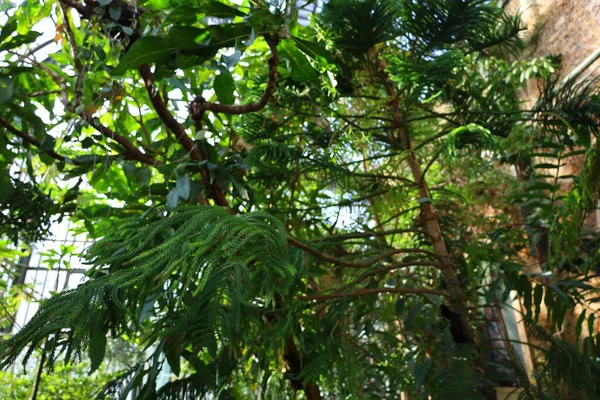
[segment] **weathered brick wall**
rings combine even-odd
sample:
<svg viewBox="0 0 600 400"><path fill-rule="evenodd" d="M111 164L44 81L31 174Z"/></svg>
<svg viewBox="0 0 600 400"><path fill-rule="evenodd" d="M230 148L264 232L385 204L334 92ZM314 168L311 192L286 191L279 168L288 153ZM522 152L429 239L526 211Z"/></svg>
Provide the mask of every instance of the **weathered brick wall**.
<svg viewBox="0 0 600 400"><path fill-rule="evenodd" d="M529 29L523 33L527 46L524 56L527 59L544 56L550 54L562 54L562 65L561 78L565 77L595 51L600 48L600 0L508 0L505 5L505 10L509 13L521 12L522 18ZM581 310L577 307L574 312L566 318L566 323L562 333L563 338L575 343L574 330L574 324ZM567 164L561 169L560 174L579 174L583 165L584 157L572 157L567 160ZM537 89L534 82L522 95L531 104L537 99ZM600 229L600 212L589 217L586 225ZM600 60L598 60L585 71L600 75ZM600 332L600 320L595 323L595 332Z"/></svg>
<svg viewBox="0 0 600 400"><path fill-rule="evenodd" d="M504 8L510 13L521 12L523 20L529 29L524 34L528 47L527 53L531 57L538 57L550 54L563 54L563 77L583 61L590 54L600 47L600 0L509 0ZM592 68L600 65L600 63L596 63Z"/></svg>

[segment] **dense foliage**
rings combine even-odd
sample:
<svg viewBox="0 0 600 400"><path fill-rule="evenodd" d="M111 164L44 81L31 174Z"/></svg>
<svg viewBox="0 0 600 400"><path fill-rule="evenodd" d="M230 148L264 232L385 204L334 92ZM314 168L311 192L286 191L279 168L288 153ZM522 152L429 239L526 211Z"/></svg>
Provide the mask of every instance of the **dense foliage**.
<svg viewBox="0 0 600 400"><path fill-rule="evenodd" d="M434 398L492 399L497 384L522 386L521 398L599 398L600 338L595 336L594 296L600 243L588 224L598 202L600 100L594 81L559 81L559 57L520 61L522 23L518 16L508 16L488 0L331 0L306 24L299 24L297 4L277 1L194 1L48 0L26 1L18 7L4 1L5 17L0 36L0 175L3 237L26 244L42 238L51 219L69 219L97 240L85 255L92 265L86 283L46 300L28 325L0 345L0 366L7 367L41 347L50 372L57 362L78 362L88 353L92 371L103 363L107 341L119 337L138 346L141 358L100 390L99 398L187 399L208 398ZM509 343L501 362L492 356L497 341L487 333L489 310L514 307L514 297L523 304L516 317L527 325L537 365L534 381ZM537 83L540 98L532 107L520 100L520 89ZM168 365L175 379L157 388L157 375ZM567 171L564 164L573 157L585 165L580 174ZM40 31L51 24L57 36L40 44ZM576 333L570 339L561 335L566 329Z"/></svg>

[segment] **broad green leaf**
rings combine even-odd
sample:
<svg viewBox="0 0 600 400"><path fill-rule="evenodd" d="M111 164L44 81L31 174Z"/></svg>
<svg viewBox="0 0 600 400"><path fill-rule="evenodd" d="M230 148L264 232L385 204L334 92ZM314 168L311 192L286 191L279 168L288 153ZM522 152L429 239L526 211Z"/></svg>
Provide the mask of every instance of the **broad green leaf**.
<svg viewBox="0 0 600 400"><path fill-rule="evenodd" d="M191 49L201 47L195 40L196 38L206 36L206 31L197 28L187 27L171 28L170 34L166 37L148 36L141 38L134 43L130 49L122 58L119 64L115 67L111 73L113 75L121 75L131 68L136 68L142 64L163 62L168 59L170 55L185 49Z"/></svg>
<svg viewBox="0 0 600 400"><path fill-rule="evenodd" d="M135 181L137 185L141 187L145 187L149 184L151 177L152 174L150 169L146 167L140 167L136 169L135 176Z"/></svg>
<svg viewBox="0 0 600 400"><path fill-rule="evenodd" d="M97 329L92 332L90 336L89 351L89 356L91 364L90 369L90 374L97 370L101 364L103 360L105 355L106 347L107 342L106 333Z"/></svg>
<svg viewBox="0 0 600 400"><path fill-rule="evenodd" d="M283 61L287 63L290 69L291 75L293 78L301 82L309 83L318 83L318 75L316 70L312 66L304 54L301 53L296 47L292 41L285 39L279 43L279 50Z"/></svg>
<svg viewBox="0 0 600 400"><path fill-rule="evenodd" d="M586 317L586 310L583 310L580 315L576 323L575 336L578 340L580 336L581 335L583 323Z"/></svg>
<svg viewBox="0 0 600 400"><path fill-rule="evenodd" d="M176 208L179 202L179 193L176 187L168 193L167 198L167 206L170 208Z"/></svg>
<svg viewBox="0 0 600 400"><path fill-rule="evenodd" d="M34 31L30 31L26 33L21 35L12 36L4 41L0 46L0 50L7 50L14 49L18 47L26 44L33 43L42 33Z"/></svg>
<svg viewBox="0 0 600 400"><path fill-rule="evenodd" d="M5 78L0 77L0 104L7 102L12 97L13 91L13 80L7 77Z"/></svg>
<svg viewBox="0 0 600 400"><path fill-rule="evenodd" d="M8 170L1 170L0 173L0 198L5 198L12 193L13 189L13 185L11 179L10 180L10 175Z"/></svg>
<svg viewBox="0 0 600 400"><path fill-rule="evenodd" d="M403 298L399 298L395 303L395 310L396 316L400 317L403 314L405 306L405 299Z"/></svg>
<svg viewBox="0 0 600 400"><path fill-rule="evenodd" d="M219 73L214 80L214 90L220 102L224 104L233 104L235 101L235 97L234 93L235 89L235 85L234 80L231 74L228 70L224 68L220 68Z"/></svg>
<svg viewBox="0 0 600 400"><path fill-rule="evenodd" d="M164 63L179 52L185 55L209 58L217 54L218 50L224 47L234 47L237 39L247 37L253 28L248 24L240 23L239 24L215 25L202 29L186 26L178 26L171 28L167 37L147 36L136 41L113 70L111 75L122 75L129 69L148 63Z"/></svg>
<svg viewBox="0 0 600 400"><path fill-rule="evenodd" d="M415 386L417 389L421 387L423 383L424 383L430 369L433 364L433 362L432 358L426 358L426 360L422 364L417 367L414 373L415 379Z"/></svg>
<svg viewBox="0 0 600 400"><path fill-rule="evenodd" d="M120 18L122 13L121 8L117 7L110 7L109 9L109 13L110 17L113 21L118 22Z"/></svg>
<svg viewBox="0 0 600 400"><path fill-rule="evenodd" d="M323 46L320 43L308 41L297 37L292 37L298 49L315 59L320 58L324 59L328 63L333 63L334 61L332 56L330 52Z"/></svg>
<svg viewBox="0 0 600 400"><path fill-rule="evenodd" d="M48 134L47 133L42 141L40 148L41 151L50 151L54 149L55 143L56 141L54 137Z"/></svg>
<svg viewBox="0 0 600 400"><path fill-rule="evenodd" d="M190 185L189 174L184 174L186 175L181 176L177 179L176 186L177 191L179 198L186 200L190 199L189 198L190 192Z"/></svg>
<svg viewBox="0 0 600 400"><path fill-rule="evenodd" d="M405 320L404 321L404 327L407 329L412 329L415 320L420 311L423 306L423 304L419 303L412 307L409 312Z"/></svg>
<svg viewBox="0 0 600 400"><path fill-rule="evenodd" d="M179 376L181 369L181 361L180 354L176 351L176 347L174 346L168 346L166 350L165 351L165 356L170 367L173 373L177 376Z"/></svg>
<svg viewBox="0 0 600 400"><path fill-rule="evenodd" d="M168 8L170 5L170 0L152 0L145 3L146 6L151 7L155 9L160 10Z"/></svg>
<svg viewBox="0 0 600 400"><path fill-rule="evenodd" d="M217 1L208 1L198 7L194 7L199 11L209 16L220 18L243 17L247 15L237 8L236 8Z"/></svg>

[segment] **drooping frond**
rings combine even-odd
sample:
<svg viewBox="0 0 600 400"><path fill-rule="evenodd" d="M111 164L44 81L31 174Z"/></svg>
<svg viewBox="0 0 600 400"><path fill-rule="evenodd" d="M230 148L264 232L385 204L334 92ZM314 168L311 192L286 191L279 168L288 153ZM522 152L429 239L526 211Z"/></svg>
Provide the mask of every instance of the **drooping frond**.
<svg viewBox="0 0 600 400"><path fill-rule="evenodd" d="M22 351L27 350L28 356L42 340L53 335L56 337L49 349L51 361L64 351L68 360L73 360L87 347L96 345L107 332L117 336L138 325L156 308L160 325L179 342L194 340L202 342L202 338L221 332L224 336L239 329L242 310L255 307L253 300L264 306L272 302L275 290L283 292L288 288L294 273L287 260L286 236L280 222L263 211L234 217L225 208L209 206L187 206L158 221L145 225L142 220L130 221L115 229L114 233L95 243L88 251L88 257L94 265L92 279L73 290L63 292L45 302L30 322L17 334L2 344L0 350L2 367L12 363ZM161 287L170 288L172 295L160 297ZM61 341L66 336L67 344Z"/></svg>
<svg viewBox="0 0 600 400"><path fill-rule="evenodd" d="M503 45L512 47L521 45L517 35L521 29L520 18L504 16L501 9L486 0L433 0L425 2L408 0L404 2L403 12L405 16L405 21L403 28L409 40L416 41L415 48L420 48L423 53L443 49L452 44L464 42L473 50L481 50L496 45Z"/></svg>
<svg viewBox="0 0 600 400"><path fill-rule="evenodd" d="M543 343L545 346L537 349L544 353L544 364L538 373L542 373L547 374L551 382L563 382L569 387L579 391L585 394L585 398L598 398L600 394L600 363L597 357L596 350L591 349L590 343L594 343L587 338L584 341L583 352L579 351L575 346L551 334L533 320L526 317L524 320L530 337Z"/></svg>
<svg viewBox="0 0 600 400"><path fill-rule="evenodd" d="M596 142L595 146L590 149L584 168L582 172L581 178L578 182L578 187L580 195L580 204L583 210L587 212L590 212L597 207L597 203L600 198L600 146L598 142Z"/></svg>
<svg viewBox="0 0 600 400"><path fill-rule="evenodd" d="M496 139L492 133L488 129L476 124L468 124L468 125L453 129L449 134L447 138L447 144L449 153L453 156L458 156L463 149L480 149L493 148L496 143Z"/></svg>
<svg viewBox="0 0 600 400"><path fill-rule="evenodd" d="M331 0L325 4L321 17L322 22L330 32L339 51L359 57L364 55L377 44L382 43L397 36L398 32L397 20L399 13L397 2L390 0Z"/></svg>

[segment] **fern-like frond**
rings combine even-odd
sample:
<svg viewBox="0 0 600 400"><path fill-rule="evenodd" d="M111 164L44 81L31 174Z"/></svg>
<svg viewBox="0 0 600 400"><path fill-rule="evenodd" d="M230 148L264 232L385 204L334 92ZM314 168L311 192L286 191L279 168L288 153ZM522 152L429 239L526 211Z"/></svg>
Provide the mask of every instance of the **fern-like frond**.
<svg viewBox="0 0 600 400"><path fill-rule="evenodd" d="M420 48L422 53L443 49L455 43L465 43L474 50L481 50L496 45L503 45L513 48L520 45L517 33L521 30L519 17L503 17L502 10L486 0L430 0L426 2L414 1L404 1L403 12L405 16L405 22L403 27L408 37L417 42L412 45L416 48Z"/></svg>
<svg viewBox="0 0 600 400"><path fill-rule="evenodd" d="M489 130L479 125L471 123L465 126L453 129L449 134L447 138L447 145L449 153L453 156L458 156L463 149L493 149L496 144L496 138Z"/></svg>
<svg viewBox="0 0 600 400"><path fill-rule="evenodd" d="M359 57L364 55L377 44L382 43L397 36L399 32L396 22L400 12L397 3L392 0L331 0L326 3L321 16L321 20L332 36L338 50Z"/></svg>
<svg viewBox="0 0 600 400"><path fill-rule="evenodd" d="M600 398L600 362L595 354L586 354L579 351L576 347L561 339L551 334L529 317L525 317L524 320L530 337L535 339L545 344L545 346L538 349L544 353L544 364L539 372L546 374L549 381L557 385L562 381L569 388L585 393L585 398Z"/></svg>
<svg viewBox="0 0 600 400"><path fill-rule="evenodd" d="M90 344L94 337L105 336L108 331L114 336L136 329L145 315L146 302L152 306L156 301L157 324L163 326L164 336L174 338L179 343L202 343L219 333L224 337L239 329L243 310L271 304L274 298L274 290L285 293L295 273L287 261L287 242L283 227L277 219L264 212L233 216L225 208L209 206L190 206L177 209L172 215L146 225L141 220L129 221L108 236L92 245L87 256L94 265L93 278L75 289L61 293L45 302L29 323L13 337L0 345L0 368L9 365L25 350L28 357L35 347L45 339L53 335L57 338L50 347L50 361L65 351L67 360L75 360ZM169 288L169 295L161 294L163 288ZM63 346L59 339L69 338Z"/></svg>

